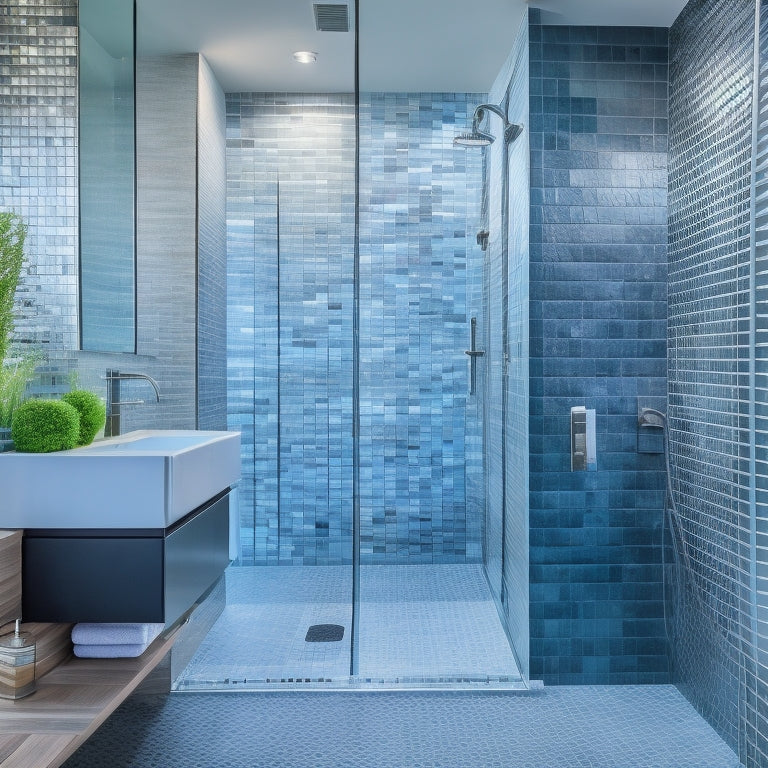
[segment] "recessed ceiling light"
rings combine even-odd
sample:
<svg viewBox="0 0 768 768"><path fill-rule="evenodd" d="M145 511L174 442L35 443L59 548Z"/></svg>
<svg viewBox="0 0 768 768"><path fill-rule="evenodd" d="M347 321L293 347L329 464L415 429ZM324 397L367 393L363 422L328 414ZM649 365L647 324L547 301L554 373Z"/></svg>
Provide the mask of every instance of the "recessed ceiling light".
<svg viewBox="0 0 768 768"><path fill-rule="evenodd" d="M298 62L304 64L310 64L316 62L317 58L317 53L310 51L298 51L293 53L293 58Z"/></svg>

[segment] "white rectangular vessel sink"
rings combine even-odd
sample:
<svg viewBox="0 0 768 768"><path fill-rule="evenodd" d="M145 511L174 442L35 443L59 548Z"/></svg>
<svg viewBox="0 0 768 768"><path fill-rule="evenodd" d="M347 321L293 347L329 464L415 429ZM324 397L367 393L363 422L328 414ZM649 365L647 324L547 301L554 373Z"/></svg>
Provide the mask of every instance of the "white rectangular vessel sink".
<svg viewBox="0 0 768 768"><path fill-rule="evenodd" d="M0 454L0 528L98 529L166 528L238 481L240 476L240 434L234 432L180 430L142 430L95 442L89 446L66 451L38 454L13 452Z"/></svg>

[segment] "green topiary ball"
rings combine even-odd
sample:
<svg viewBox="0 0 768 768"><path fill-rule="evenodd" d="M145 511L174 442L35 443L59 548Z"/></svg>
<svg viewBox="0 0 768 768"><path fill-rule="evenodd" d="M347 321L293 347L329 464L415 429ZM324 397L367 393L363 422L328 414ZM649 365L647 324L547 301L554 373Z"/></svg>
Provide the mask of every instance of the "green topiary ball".
<svg viewBox="0 0 768 768"><path fill-rule="evenodd" d="M106 417L106 407L99 397L90 391L82 390L73 390L63 396L62 400L72 406L78 411L80 419L80 429L78 442L79 446L89 445L105 423Z"/></svg>
<svg viewBox="0 0 768 768"><path fill-rule="evenodd" d="M80 419L77 410L71 405L59 400L48 400L32 399L24 402L14 412L11 431L11 436L18 452L43 453L70 449L76 447L80 432Z"/></svg>

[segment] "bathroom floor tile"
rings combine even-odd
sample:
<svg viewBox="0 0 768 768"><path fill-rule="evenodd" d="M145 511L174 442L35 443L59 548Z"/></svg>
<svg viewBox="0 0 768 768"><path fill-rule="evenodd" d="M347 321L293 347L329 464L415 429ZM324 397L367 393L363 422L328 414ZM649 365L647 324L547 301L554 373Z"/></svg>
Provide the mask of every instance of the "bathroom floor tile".
<svg viewBox="0 0 768 768"><path fill-rule="evenodd" d="M531 695L460 693L302 693L172 694L167 697L136 697L128 701L66 764L64 768L209 768L214 765L229 768L597 768L738 768L739 760L673 685L653 686L604 686L552 687Z"/></svg>

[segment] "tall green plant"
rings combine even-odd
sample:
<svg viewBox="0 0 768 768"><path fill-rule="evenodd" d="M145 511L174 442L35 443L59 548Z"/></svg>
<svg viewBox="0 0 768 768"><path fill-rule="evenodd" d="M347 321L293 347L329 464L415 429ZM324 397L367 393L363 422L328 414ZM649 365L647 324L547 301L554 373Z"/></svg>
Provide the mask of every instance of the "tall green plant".
<svg viewBox="0 0 768 768"><path fill-rule="evenodd" d="M0 212L0 365L5 358L13 329L14 321L13 313L14 297L19 280L23 261L23 250L26 233L26 227L22 219L16 214L9 212Z"/></svg>
<svg viewBox="0 0 768 768"><path fill-rule="evenodd" d="M36 367L41 361L41 354L30 352L12 362L8 361L0 365L0 428L11 428L12 415L15 410L25 399L27 385L34 377Z"/></svg>

